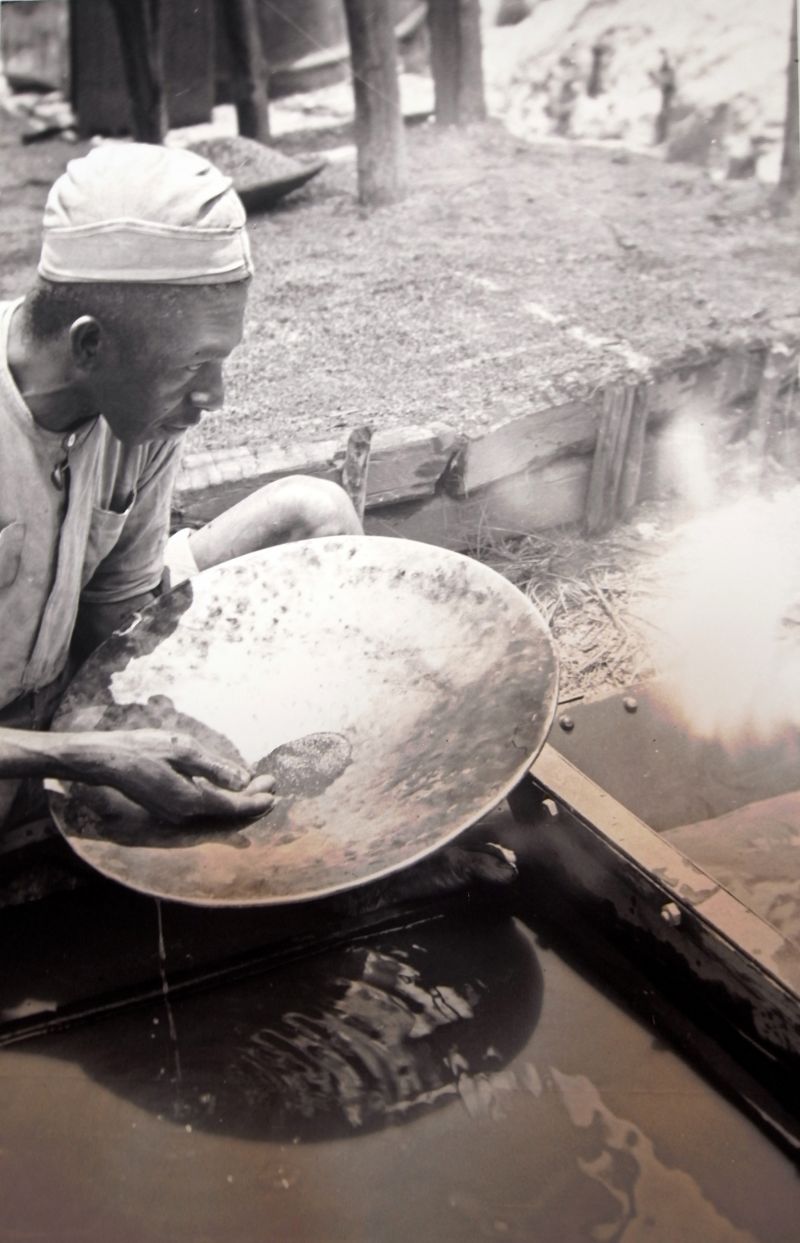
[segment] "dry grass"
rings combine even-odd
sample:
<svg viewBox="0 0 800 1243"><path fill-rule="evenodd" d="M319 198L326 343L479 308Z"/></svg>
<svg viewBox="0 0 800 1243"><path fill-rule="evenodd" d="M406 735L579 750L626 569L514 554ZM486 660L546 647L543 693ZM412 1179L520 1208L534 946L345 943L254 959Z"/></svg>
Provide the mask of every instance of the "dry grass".
<svg viewBox="0 0 800 1243"><path fill-rule="evenodd" d="M560 702L600 695L611 690L627 687L654 672L649 648L647 625L639 614L640 602L657 594L659 557L669 542L672 518L666 501L639 506L631 523L618 525L606 536L585 536L577 527L562 528L520 536L495 532L483 537L472 553L514 583L532 600L550 627L560 659Z"/></svg>

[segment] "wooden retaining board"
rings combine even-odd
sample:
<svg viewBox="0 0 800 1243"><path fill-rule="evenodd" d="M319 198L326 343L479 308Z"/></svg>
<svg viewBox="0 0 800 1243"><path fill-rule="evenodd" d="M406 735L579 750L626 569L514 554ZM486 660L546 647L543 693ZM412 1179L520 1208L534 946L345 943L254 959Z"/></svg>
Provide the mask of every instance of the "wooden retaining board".
<svg viewBox="0 0 800 1243"><path fill-rule="evenodd" d="M256 445L185 455L176 491L176 506L185 517L207 521L261 486L280 478L299 473L338 481L344 464L347 434L340 438L286 446ZM455 452L464 441L455 429L442 423L433 423L424 427L378 431L373 435L367 482L367 509L373 509L433 495Z"/></svg>
<svg viewBox="0 0 800 1243"><path fill-rule="evenodd" d="M591 466L611 391L599 388L572 402L526 410L524 400L516 397L486 433L470 438L448 423L375 431L367 479L366 530L463 548L479 540L482 528L522 532L578 521L585 516L591 486ZM768 350L760 338L673 361L648 377L632 373L627 381L615 381L614 390L623 395L627 384L637 387L645 413L642 429L644 456L641 474L620 500L623 508L657 491L661 469L658 434L666 426L677 421L702 430L710 445L725 445L748 419L757 400ZM249 445L185 455L175 495L176 520L200 525L268 482L298 473L339 481L344 460L347 432L337 439L285 445ZM357 421L370 425L369 411Z"/></svg>

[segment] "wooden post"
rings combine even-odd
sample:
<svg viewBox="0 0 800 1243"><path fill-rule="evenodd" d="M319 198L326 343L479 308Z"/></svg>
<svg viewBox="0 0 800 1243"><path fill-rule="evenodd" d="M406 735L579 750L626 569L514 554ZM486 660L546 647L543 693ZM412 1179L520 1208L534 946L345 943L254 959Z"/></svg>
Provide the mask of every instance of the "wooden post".
<svg viewBox="0 0 800 1243"><path fill-rule="evenodd" d="M431 43L431 65L435 89L435 118L439 125L461 125L484 120L486 116L482 62L482 49L479 0L428 0L428 19Z"/></svg>
<svg viewBox="0 0 800 1243"><path fill-rule="evenodd" d="M782 159L779 186L779 193L787 199L795 195L800 187L800 103L798 97L798 24L796 0L792 0L792 7L787 75L787 96Z"/></svg>
<svg viewBox="0 0 800 1243"><path fill-rule="evenodd" d="M402 196L405 188L405 148L399 92L395 37L390 4L373 0L344 0L350 47L355 105L355 133L357 149L358 197L363 206L374 206L394 202Z"/></svg>
<svg viewBox="0 0 800 1243"><path fill-rule="evenodd" d="M797 353L785 342L779 340L772 343L767 353L753 409L748 437L748 442L763 470L767 468L768 459L776 449L780 452L780 443L791 424L781 406L780 395L783 388L791 383L791 377L797 372Z"/></svg>
<svg viewBox="0 0 800 1243"><path fill-rule="evenodd" d="M641 383L634 390L632 411L620 481L617 502L617 514L623 520L629 517L638 499L646 442L646 436L649 412L649 387Z"/></svg>
<svg viewBox="0 0 800 1243"><path fill-rule="evenodd" d="M118 29L123 66L130 100L133 137L139 142L162 143L166 135L168 122L164 86L162 13L161 0L110 0Z"/></svg>
<svg viewBox="0 0 800 1243"><path fill-rule="evenodd" d="M342 486L350 498L356 511L359 521L363 524L366 500L367 474L371 447L372 427L362 426L354 429L349 435L346 450L345 460L342 468L341 479Z"/></svg>
<svg viewBox="0 0 800 1243"><path fill-rule="evenodd" d="M637 498L643 460L648 410L647 395L643 385L610 385L604 395L604 406L599 426L586 503L585 522L587 534L599 534L608 530L617 518L628 515Z"/></svg>
<svg viewBox="0 0 800 1243"><path fill-rule="evenodd" d="M231 88L236 110L240 135L268 144L270 140L268 92L268 69L262 43L255 0L226 0L217 7L228 40L231 63Z"/></svg>

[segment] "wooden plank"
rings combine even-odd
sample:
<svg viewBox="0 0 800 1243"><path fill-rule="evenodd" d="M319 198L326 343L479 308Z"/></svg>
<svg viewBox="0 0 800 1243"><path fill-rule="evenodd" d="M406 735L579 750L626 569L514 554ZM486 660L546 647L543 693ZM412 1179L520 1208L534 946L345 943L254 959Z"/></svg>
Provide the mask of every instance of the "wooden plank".
<svg viewBox="0 0 800 1243"><path fill-rule="evenodd" d="M375 432L373 439L366 499L367 511L392 510L372 520L372 527L458 548L472 541L486 523L522 532L580 520L587 491L589 452L597 439L597 424L601 416L599 398L536 410L497 423L483 436L470 440L445 423ZM732 419L748 417L730 406L736 401L752 402L763 369L765 350L745 347L683 365L636 392L636 404L626 413L629 442L627 455L614 458L615 515L625 517L635 500L654 496L671 481L663 445L648 432L682 417L702 426L707 442L728 443ZM344 439L280 445L252 445L185 455L176 491L175 508L190 521L205 522L267 482L298 472L339 481L345 454ZM458 503L474 499L475 505L460 510Z"/></svg>
<svg viewBox="0 0 800 1243"><path fill-rule="evenodd" d="M472 498L460 499L436 492L428 479L424 495L385 504L381 493L377 504L369 504L375 485L373 481L374 459L370 459L365 527L369 534L394 535L457 549L473 546L492 531L520 533L578 521L583 514L590 467L589 457L564 458L536 472L524 472L496 483ZM175 491L174 522L192 525L207 522L269 481L298 471L290 468L256 477L246 476L239 481L222 479L227 465L220 454L213 463L206 460L192 472L196 486ZM299 472L340 481L340 456L333 456L313 470L306 468ZM235 457L227 462L229 472L242 471ZM408 487L419 486L420 480L409 482ZM286 464L288 454L281 460Z"/></svg>
<svg viewBox="0 0 800 1243"><path fill-rule="evenodd" d="M367 495L367 508L392 504L405 500L433 495L454 455L463 443L463 438L451 427L445 424L434 423L424 427L393 429L375 433L373 437Z"/></svg>
<svg viewBox="0 0 800 1243"><path fill-rule="evenodd" d="M373 439L366 504L368 510L433 496L438 487L454 498L464 499L527 471L538 474L542 468L590 451L596 442L602 395L593 400L572 402L515 414L510 410L483 435L469 440L447 424L376 431ZM176 506L197 516L212 516L263 484L296 472L338 480L344 459L344 441L334 439L296 444L248 446L185 455L176 496ZM742 414L731 407L754 399L766 355L762 348L737 348L730 352L689 362L661 377L647 387L647 430L654 429L682 415L703 423L704 429L727 442L729 422ZM535 527L578 520L569 486L563 507L551 506L547 474L538 479L544 488L541 517L534 506L526 508ZM620 502L625 513L635 490L635 463L631 461L620 478ZM644 427L637 424L638 405L630 418L637 439L630 447L636 459ZM653 438L645 436L644 457L652 456ZM511 492L519 490L518 482L508 486Z"/></svg>
<svg viewBox="0 0 800 1243"><path fill-rule="evenodd" d="M600 402L583 402L577 401L554 407L541 408L495 424L486 434L466 442L456 455L442 483L451 496L461 497L529 467L538 468L569 452L576 453L590 450L595 441L600 413Z"/></svg>
<svg viewBox="0 0 800 1243"><path fill-rule="evenodd" d="M521 533L579 521L584 513L591 463L589 454L564 456L543 466L507 476L467 497L452 497L438 486L442 473L461 441L449 427L375 433L367 483L366 526L369 533L397 535L458 549L473 545L490 531ZM340 481L345 449L340 441L324 441L286 449L253 447L186 455L175 496L176 521L202 523L211 519L264 484L290 474L301 473ZM644 440L639 498L657 495L660 483L658 444L649 437Z"/></svg>
<svg viewBox="0 0 800 1243"><path fill-rule="evenodd" d="M736 350L730 377L726 370L730 364L729 356L721 354L705 355L690 361L672 364L654 379L650 390L649 409L649 425L654 426L680 416L702 417L710 410L718 412L722 405L734 400L732 393L739 390L739 384L743 382L741 352Z"/></svg>
<svg viewBox="0 0 800 1243"><path fill-rule="evenodd" d="M800 950L689 860L550 747L545 747L531 770L532 776L569 815L554 817L531 838L543 866L569 875L571 885L612 911L617 922L646 933L680 959L697 979L724 989L751 1039L777 1056L800 1054Z"/></svg>
<svg viewBox="0 0 800 1243"><path fill-rule="evenodd" d="M763 372L766 354L765 346L755 346L734 348L726 352L717 362L713 368L714 384L714 397L718 407L729 415L739 413L735 408L742 404L749 404L755 399Z"/></svg>
<svg viewBox="0 0 800 1243"><path fill-rule="evenodd" d="M184 454L175 494L175 508L188 518L207 521L266 483L293 474L306 474L339 481L346 454L346 441L336 439L287 445L254 445ZM441 478L463 438L446 424L434 423L424 427L384 430L373 435L367 486L366 507L373 508L433 496Z"/></svg>
<svg viewBox="0 0 800 1243"><path fill-rule="evenodd" d="M593 398L523 412L511 410L484 434L468 440L455 457L442 483L450 495L464 497L519 470L540 466L567 454L588 451L595 445L602 416L603 393ZM684 416L706 420L714 417L727 422L738 413L731 407L754 399L763 366L763 349L739 348L674 366L647 386L647 428Z"/></svg>
<svg viewBox="0 0 800 1243"><path fill-rule="evenodd" d="M366 529L368 533L409 538L458 550L478 546L493 535L525 532L578 521L583 514L591 459L578 456L559 460L538 471L521 473L490 486L472 497L460 499L441 493L420 502L403 504L366 512Z"/></svg>

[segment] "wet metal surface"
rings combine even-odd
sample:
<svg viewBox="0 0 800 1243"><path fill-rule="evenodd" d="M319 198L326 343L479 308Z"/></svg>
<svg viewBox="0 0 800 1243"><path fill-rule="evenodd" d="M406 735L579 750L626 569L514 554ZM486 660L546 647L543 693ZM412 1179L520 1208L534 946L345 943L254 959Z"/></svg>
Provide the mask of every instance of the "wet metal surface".
<svg viewBox="0 0 800 1243"><path fill-rule="evenodd" d="M615 695L587 705L575 705L575 733L569 740L553 729L549 742L583 771L709 875L717 887L722 886L794 944L800 946L800 743L799 731L787 728L766 742L753 737L734 746L693 736L669 713L655 683L637 688L637 714L628 715L626 698ZM696 893L686 894L696 903L713 896Z"/></svg>
<svg viewBox="0 0 800 1243"><path fill-rule="evenodd" d="M658 832L715 818L752 803L796 790L800 771L800 734L789 730L767 743L727 748L719 741L694 737L665 707L656 682L637 686L625 695L614 695L592 702L570 704L574 730L569 736L553 729L549 742L611 795ZM634 696L638 711L627 711L625 700Z"/></svg>
<svg viewBox="0 0 800 1243"><path fill-rule="evenodd" d="M99 871L132 887L164 897L205 904L269 904L322 895L383 875L426 855L480 818L519 780L544 742L555 708L557 676L553 647L542 619L524 595L487 567L457 554L409 541L341 536L273 548L208 571L156 603L122 634L111 639L82 667L53 725L63 730L159 727L190 733L209 748L276 777L277 804L268 815L246 823L199 823L179 828L154 819L111 790L65 784L50 797L55 820L79 855Z"/></svg>
<svg viewBox="0 0 800 1243"><path fill-rule="evenodd" d="M665 831L665 838L703 868L707 873L800 947L800 792L793 792L770 799L757 801L718 817Z"/></svg>

